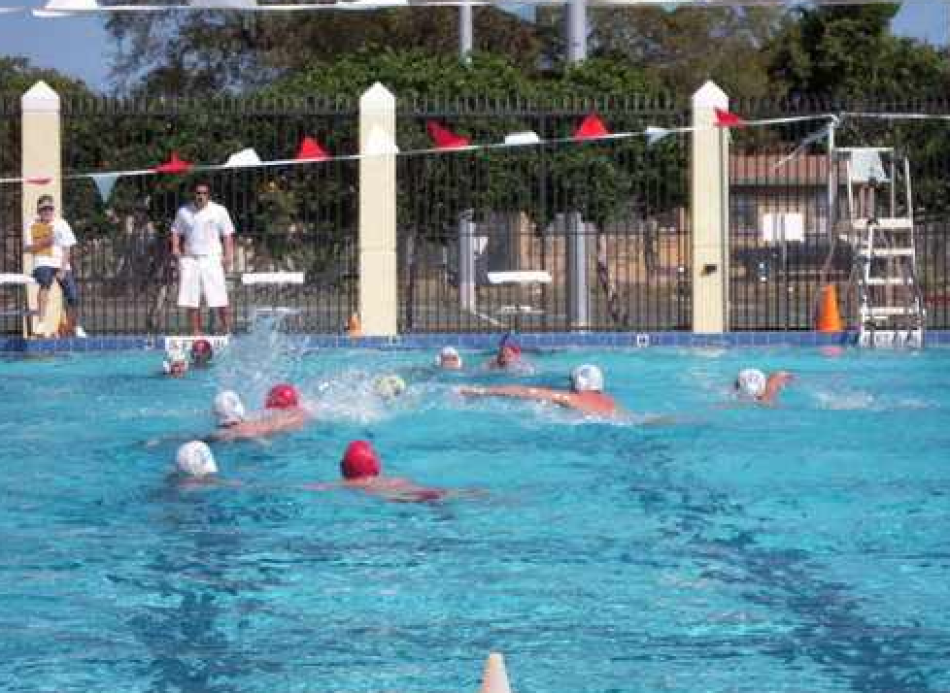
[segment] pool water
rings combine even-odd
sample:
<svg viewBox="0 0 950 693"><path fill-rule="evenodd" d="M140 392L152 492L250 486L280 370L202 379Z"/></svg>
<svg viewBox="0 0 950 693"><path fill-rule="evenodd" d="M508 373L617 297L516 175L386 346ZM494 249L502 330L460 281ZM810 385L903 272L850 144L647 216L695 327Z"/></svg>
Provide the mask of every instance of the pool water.
<svg viewBox="0 0 950 693"><path fill-rule="evenodd" d="M281 340L237 340L212 368L175 381L158 377L161 357L152 352L0 360L0 429L5 444L0 480L0 685L3 691L343 691L474 692L489 651L504 652L513 690L552 693L601 692L950 691L950 352L936 349L910 354L805 350L569 350L528 355L537 370L510 380L560 386L571 367L588 361L603 365L609 389L632 415L618 422L587 421L546 406L499 400L464 401L452 389L463 382L500 383L510 378L480 368L487 355L465 352L464 374L437 374L429 352L318 351L298 354ZM197 487L177 484L168 475L177 445L211 430L210 401L219 387L236 387L252 405L261 401L270 382L294 380L318 413L316 424L271 442L214 445L223 484ZM341 451L354 438L369 438L383 457L386 473L468 493L442 503L396 504L341 488L315 489L312 484L337 480ZM736 371L745 365L793 370L797 378L774 409L735 405L729 389ZM387 403L372 393L373 377L400 372L411 385L403 398Z"/></svg>

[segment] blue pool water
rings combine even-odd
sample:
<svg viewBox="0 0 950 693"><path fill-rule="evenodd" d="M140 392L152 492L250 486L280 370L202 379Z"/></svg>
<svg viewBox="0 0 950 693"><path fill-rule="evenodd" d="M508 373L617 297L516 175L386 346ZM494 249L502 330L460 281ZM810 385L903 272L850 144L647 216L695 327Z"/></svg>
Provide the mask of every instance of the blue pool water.
<svg viewBox="0 0 950 693"><path fill-rule="evenodd" d="M0 361L0 678L0 691L427 692L474 691L488 652L503 651L514 690L550 693L603 692L862 691L888 693L950 691L950 352L936 349L910 355L850 351L839 357L816 350L571 351L530 355L538 370L518 381L554 385L577 363L602 363L609 387L635 416L620 423L589 422L542 406L500 401L463 402L451 389L460 382L504 380L477 367L485 356L467 353L465 375L434 375L429 352L294 352L278 341L238 342L212 369L178 381L156 378L160 357L154 353L61 356ZM219 386L234 386L254 402L277 377L297 381L319 414L310 429L265 443L218 445L214 450L226 484L198 488L177 486L167 476L179 439L205 434L212 425L208 403ZM475 490L469 497L438 504L394 504L343 489L315 490L307 484L335 481L341 450L353 438L371 438L389 472L426 484ZM730 406L729 383L742 365L793 370L798 378L774 409ZM374 375L403 372L411 388L395 405L378 400L368 384Z"/></svg>

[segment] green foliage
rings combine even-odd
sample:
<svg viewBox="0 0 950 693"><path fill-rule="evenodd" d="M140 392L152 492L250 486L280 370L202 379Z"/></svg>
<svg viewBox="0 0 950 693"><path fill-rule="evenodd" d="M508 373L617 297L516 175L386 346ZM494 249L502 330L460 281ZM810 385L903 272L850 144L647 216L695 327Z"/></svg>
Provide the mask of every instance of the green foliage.
<svg viewBox="0 0 950 693"><path fill-rule="evenodd" d="M778 86L795 96L815 95L851 98L866 96L911 98L933 94L935 90L945 91L950 84L950 76L945 57L931 47L890 35L889 23L898 9L895 5L858 8L834 8L801 9L798 21L788 26L786 31L773 42L774 57L769 69Z"/></svg>

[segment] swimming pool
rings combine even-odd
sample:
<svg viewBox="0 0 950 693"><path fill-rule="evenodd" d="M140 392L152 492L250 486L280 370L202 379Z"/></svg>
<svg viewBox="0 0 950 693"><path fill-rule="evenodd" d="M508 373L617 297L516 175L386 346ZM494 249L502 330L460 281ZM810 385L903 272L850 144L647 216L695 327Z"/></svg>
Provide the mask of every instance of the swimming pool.
<svg viewBox="0 0 950 693"><path fill-rule="evenodd" d="M707 691L950 691L950 467L946 464L950 432L950 351L936 349L910 354L848 351L839 357L809 349L560 351L531 355L538 372L519 381L558 385L573 365L595 361L605 368L608 387L636 417L621 423L589 422L545 407L505 401L464 401L451 392L455 384L503 380L477 368L485 356L465 352L466 374L435 375L430 352L280 351L282 344L237 342L212 370L179 381L156 378L160 358L153 353L87 354L0 360L0 421L5 451L0 479L0 689L12 691L475 691L486 653L501 650L515 691ZM320 421L304 431L269 442L215 446L224 485L199 488L178 487L166 478L180 437L204 434L212 424L208 404L219 385L234 386L254 402L278 376L293 379L316 404ZM370 438L389 472L431 485L480 490L471 497L434 504L393 504L343 489L316 491L306 485L337 479L340 451L353 438ZM775 409L725 406L736 370L747 364L793 370L798 378ZM369 384L373 376L396 370L408 378L409 392L391 405L376 398ZM645 426L643 414L674 417L671 422Z"/></svg>

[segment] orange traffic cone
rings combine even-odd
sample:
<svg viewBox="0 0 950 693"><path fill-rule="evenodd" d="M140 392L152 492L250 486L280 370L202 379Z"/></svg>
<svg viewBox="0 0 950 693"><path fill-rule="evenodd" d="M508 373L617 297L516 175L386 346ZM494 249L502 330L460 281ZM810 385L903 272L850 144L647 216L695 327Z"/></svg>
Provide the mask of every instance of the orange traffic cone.
<svg viewBox="0 0 950 693"><path fill-rule="evenodd" d="M844 330L838 306L836 287L834 284L828 284L822 290L822 296L817 323L817 331L825 333L832 332L840 332Z"/></svg>
<svg viewBox="0 0 950 693"><path fill-rule="evenodd" d="M346 330L346 334L351 337L359 337L362 333L361 321L357 313L353 313L347 321Z"/></svg>
<svg viewBox="0 0 950 693"><path fill-rule="evenodd" d="M478 693L511 693L511 691L502 654L491 652L485 664L482 682L480 687Z"/></svg>

